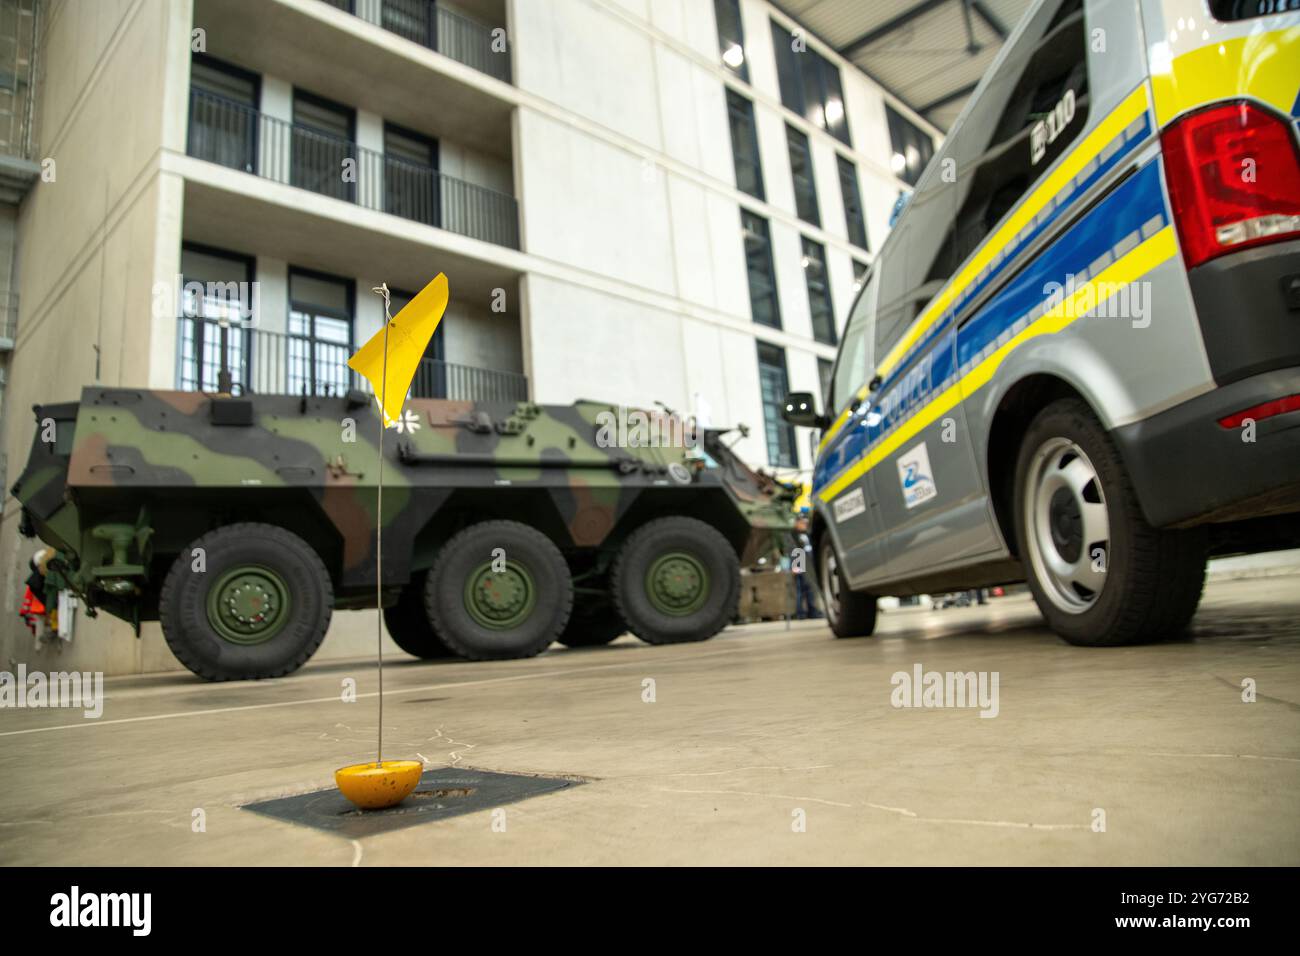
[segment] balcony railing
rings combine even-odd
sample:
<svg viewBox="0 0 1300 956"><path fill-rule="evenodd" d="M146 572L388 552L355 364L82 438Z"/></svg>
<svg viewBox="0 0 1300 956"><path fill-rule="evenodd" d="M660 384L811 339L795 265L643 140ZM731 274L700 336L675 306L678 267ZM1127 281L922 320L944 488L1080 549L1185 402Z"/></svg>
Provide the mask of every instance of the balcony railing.
<svg viewBox="0 0 1300 956"><path fill-rule="evenodd" d="M223 332L225 337L226 368L231 376L232 392L241 394L341 396L351 389L374 393L368 381L346 366L354 347L336 342L254 328L222 327L214 320L181 316L178 327L176 388L183 390L219 391ZM485 401L527 401L528 378L520 373L469 366L425 357L418 368L409 397Z"/></svg>
<svg viewBox="0 0 1300 956"><path fill-rule="evenodd" d="M214 93L195 88L191 90L188 152L191 156L273 180L506 247L518 248L518 215L515 197L442 174L434 167L400 159L335 136L269 116Z"/></svg>
<svg viewBox="0 0 1300 956"><path fill-rule="evenodd" d="M357 16L388 31L447 56L483 73L508 83L511 79L510 54L504 31L494 36L492 27L437 5L436 0L323 0L332 6Z"/></svg>

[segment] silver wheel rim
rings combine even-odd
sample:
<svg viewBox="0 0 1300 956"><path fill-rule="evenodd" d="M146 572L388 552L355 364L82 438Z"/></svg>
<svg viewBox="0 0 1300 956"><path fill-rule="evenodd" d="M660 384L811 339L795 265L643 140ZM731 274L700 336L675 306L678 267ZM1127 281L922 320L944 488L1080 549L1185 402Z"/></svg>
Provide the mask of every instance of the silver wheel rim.
<svg viewBox="0 0 1300 956"><path fill-rule="evenodd" d="M1061 437L1043 442L1029 464L1023 504L1028 553L1035 577L1051 604L1069 614L1082 614L1093 606L1104 588L1110 556L1108 511L1099 476L1090 459L1077 444Z"/></svg>
<svg viewBox="0 0 1300 956"><path fill-rule="evenodd" d="M837 560L833 550L828 548L821 563L821 578L823 601L828 618L833 622L837 622L840 615L840 584L838 574Z"/></svg>

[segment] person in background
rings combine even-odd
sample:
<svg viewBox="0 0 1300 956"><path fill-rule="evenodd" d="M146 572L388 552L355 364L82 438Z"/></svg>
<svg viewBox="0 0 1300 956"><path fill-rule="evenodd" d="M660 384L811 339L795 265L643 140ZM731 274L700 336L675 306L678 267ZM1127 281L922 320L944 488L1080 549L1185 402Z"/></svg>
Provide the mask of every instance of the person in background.
<svg viewBox="0 0 1300 956"><path fill-rule="evenodd" d="M791 571L794 578L796 593L796 618L801 620L806 619L816 619L822 616L816 605L813 587L809 579L813 572L812 561L812 545L808 532L809 524L806 516L801 516L795 521L794 532L795 548L802 550L802 562L792 562Z"/></svg>

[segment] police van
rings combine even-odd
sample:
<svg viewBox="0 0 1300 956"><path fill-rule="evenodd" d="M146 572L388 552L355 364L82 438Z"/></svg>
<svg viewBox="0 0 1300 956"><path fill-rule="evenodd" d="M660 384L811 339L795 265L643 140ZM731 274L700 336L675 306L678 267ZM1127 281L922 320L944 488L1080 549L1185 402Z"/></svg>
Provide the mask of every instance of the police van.
<svg viewBox="0 0 1300 956"><path fill-rule="evenodd" d="M1049 626L1074 645L1116 645L1163 639L1186 629L1200 599L1208 556L1300 546L1300 0L1039 0L1022 19L928 167L857 297L845 330L821 414L811 393L789 395L785 420L822 430L812 486L816 564L829 622L838 637L870 634L876 622L876 595L952 591L1026 579Z"/></svg>

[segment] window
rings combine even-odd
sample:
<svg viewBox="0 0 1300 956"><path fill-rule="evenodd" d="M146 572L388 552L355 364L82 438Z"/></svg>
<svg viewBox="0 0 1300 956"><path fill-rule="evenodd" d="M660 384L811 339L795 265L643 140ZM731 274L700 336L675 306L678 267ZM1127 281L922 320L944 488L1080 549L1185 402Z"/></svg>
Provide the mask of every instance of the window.
<svg viewBox="0 0 1300 956"><path fill-rule="evenodd" d="M794 428L782 419L781 413L789 390L784 349L762 342L757 345L761 399L763 410L769 464L774 467L797 468Z"/></svg>
<svg viewBox="0 0 1300 956"><path fill-rule="evenodd" d="M384 137L384 208L387 212L430 225L439 225L440 204L437 143L433 139L392 124L385 124Z"/></svg>
<svg viewBox="0 0 1300 956"><path fill-rule="evenodd" d="M737 188L760 199L765 199L753 108L749 100L728 88L726 94L736 182Z"/></svg>
<svg viewBox="0 0 1300 956"><path fill-rule="evenodd" d="M349 280L291 267L289 277L288 392L294 395L344 395L351 382L347 361L351 354L354 298L354 283Z"/></svg>
<svg viewBox="0 0 1300 956"><path fill-rule="evenodd" d="M251 315L250 283L254 273L253 260L249 257L187 242L182 248L181 263L182 281L179 336L180 362L176 386L182 390L217 391L221 367L221 319L226 319L226 368L232 376L232 383L241 387L248 382L249 331L242 322Z"/></svg>
<svg viewBox="0 0 1300 956"><path fill-rule="evenodd" d="M785 107L803 116L814 125L829 132L846 145L851 146L839 71L837 67L806 45L804 37L797 39L773 20L771 25L782 102Z"/></svg>
<svg viewBox="0 0 1300 956"><path fill-rule="evenodd" d="M837 163L842 199L846 220L848 239L856 246L864 250L869 249L864 215L856 167L854 163L846 157L837 155Z"/></svg>
<svg viewBox="0 0 1300 956"><path fill-rule="evenodd" d="M971 171L960 177L958 206L952 256L954 267L964 261L1049 169L1086 127L1089 101L1087 66L1087 37L1081 0L1058 0L1040 7L1016 46L990 82L988 93L980 97L963 129L969 131L953 147L958 168Z"/></svg>
<svg viewBox="0 0 1300 956"><path fill-rule="evenodd" d="M797 215L803 220L815 226L820 226L820 222L811 154L807 137L787 124L786 129Z"/></svg>
<svg viewBox="0 0 1300 956"><path fill-rule="evenodd" d="M834 369L825 412L830 415L836 415L846 407L857 390L867 383L872 373L873 356L871 335L871 320L875 297L875 284L873 276L868 273L864 290L855 301L844 334Z"/></svg>
<svg viewBox="0 0 1300 956"><path fill-rule="evenodd" d="M742 234L746 260L752 317L754 322L776 328L781 328L780 312L771 249L769 225L767 220L746 210L741 210Z"/></svg>
<svg viewBox="0 0 1300 956"><path fill-rule="evenodd" d="M899 113L890 105L886 104L887 119L893 151L891 159L891 169L897 177L910 185L915 185L934 153L933 141L929 135Z"/></svg>
<svg viewBox="0 0 1300 956"><path fill-rule="evenodd" d="M744 81L749 83L749 78L744 46L744 38L739 5L739 0L714 0L715 13L721 58L724 66Z"/></svg>
<svg viewBox="0 0 1300 956"><path fill-rule="evenodd" d="M835 324L825 261L824 246L803 236L802 243L802 260L809 300L814 338L821 343L834 345L836 341Z"/></svg>
<svg viewBox="0 0 1300 956"><path fill-rule="evenodd" d="M260 93L259 76L197 53L192 60L191 79L191 100L187 151L192 156L245 172L256 172L258 143L258 104Z"/></svg>
<svg viewBox="0 0 1300 956"><path fill-rule="evenodd" d="M419 0L388 0L379 4L381 17L380 24L384 29L432 49L437 49L437 20L435 3Z"/></svg>
<svg viewBox="0 0 1300 956"><path fill-rule="evenodd" d="M833 361L818 356L817 362L820 390L821 407L824 411L830 408L830 393L833 368Z"/></svg>
<svg viewBox="0 0 1300 956"><path fill-rule="evenodd" d="M356 176L344 177L345 159L355 159L355 150L352 142L355 120L354 112L349 108L295 89L293 105L292 153L290 183L333 198L355 201Z"/></svg>

